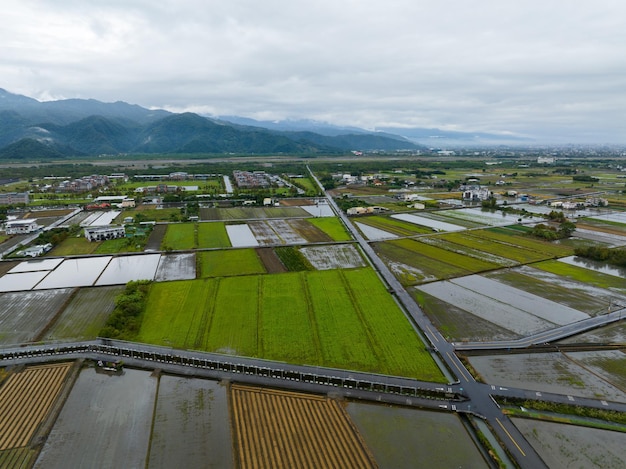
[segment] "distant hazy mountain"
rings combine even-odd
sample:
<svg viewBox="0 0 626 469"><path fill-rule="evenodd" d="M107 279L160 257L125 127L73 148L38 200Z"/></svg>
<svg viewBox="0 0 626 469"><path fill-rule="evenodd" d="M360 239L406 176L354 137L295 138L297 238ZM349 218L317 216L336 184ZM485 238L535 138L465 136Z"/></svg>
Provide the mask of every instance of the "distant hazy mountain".
<svg viewBox="0 0 626 469"><path fill-rule="evenodd" d="M357 129L343 129L327 127L324 134L308 131L280 130L248 125L251 120L243 120L237 123L203 117L192 113L176 114L161 110L150 110L123 102L105 103L94 100L76 99L42 102L0 89L0 159L58 158L68 156L137 153L215 153L266 154L287 153L296 154L343 153L354 150L377 150L418 149L418 145L400 136L368 132Z"/></svg>
<svg viewBox="0 0 626 469"><path fill-rule="evenodd" d="M402 136L412 141L417 141L430 147L437 146L448 143L468 143L484 144L510 142L526 142L531 141L531 139L505 134L500 134L472 132L447 131L434 128L410 128L388 127L381 127L376 129L384 132Z"/></svg>
<svg viewBox="0 0 626 469"><path fill-rule="evenodd" d="M374 131L353 127L336 126L311 120L292 120L262 121L234 116L219 116L219 119L241 125L261 127L272 130L294 132L312 132L326 136L342 136L347 134L358 135L382 136L394 139L407 140L428 147L439 146L449 144L492 144L508 142L527 142L531 140L520 137L500 134L451 131L447 131L434 128L424 128L378 127Z"/></svg>

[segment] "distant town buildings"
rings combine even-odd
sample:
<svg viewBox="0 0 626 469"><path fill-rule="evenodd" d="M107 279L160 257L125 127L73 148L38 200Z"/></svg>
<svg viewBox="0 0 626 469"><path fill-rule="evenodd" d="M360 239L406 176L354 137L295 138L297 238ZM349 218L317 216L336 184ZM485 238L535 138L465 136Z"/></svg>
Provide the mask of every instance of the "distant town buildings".
<svg viewBox="0 0 626 469"><path fill-rule="evenodd" d="M29 193L27 192L20 193L14 192L8 193L0 193L0 205L8 205L25 204L29 204Z"/></svg>
<svg viewBox="0 0 626 469"><path fill-rule="evenodd" d="M237 186L240 188L248 189L255 188L269 188L271 184L270 178L268 174L263 171L252 171L254 172L235 170L233 173L233 177Z"/></svg>
<svg viewBox="0 0 626 469"><path fill-rule="evenodd" d="M56 188L56 192L85 192L90 191L96 188L105 186L109 184L109 177L105 175L90 175L78 179L61 181Z"/></svg>

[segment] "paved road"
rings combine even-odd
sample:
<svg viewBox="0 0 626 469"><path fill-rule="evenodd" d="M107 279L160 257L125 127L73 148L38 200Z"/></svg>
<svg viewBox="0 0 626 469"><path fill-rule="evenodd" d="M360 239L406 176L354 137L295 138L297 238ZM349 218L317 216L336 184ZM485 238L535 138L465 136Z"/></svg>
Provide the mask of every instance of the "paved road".
<svg viewBox="0 0 626 469"><path fill-rule="evenodd" d="M481 383L477 383L454 352L454 346L445 340L413 299L355 227L349 221L344 212L340 210L331 195L325 192L329 202L346 227L350 231L361 247L372 264L387 284L390 291L395 295L407 314L421 330L432 346L437 352L452 373L458 377L459 387L469 397L470 401L462 406L457 406L457 410L470 411L481 415L488 421L496 434L516 460L522 468L536 469L547 467L541 458L495 402L487 390ZM309 168L311 175L319 187L324 188Z"/></svg>
<svg viewBox="0 0 626 469"><path fill-rule="evenodd" d="M626 308L622 308L613 312L585 319L515 340L495 341L454 343L452 344L456 350L482 350L515 349L526 348L533 345L539 345L549 343L615 322L620 320L626 318Z"/></svg>

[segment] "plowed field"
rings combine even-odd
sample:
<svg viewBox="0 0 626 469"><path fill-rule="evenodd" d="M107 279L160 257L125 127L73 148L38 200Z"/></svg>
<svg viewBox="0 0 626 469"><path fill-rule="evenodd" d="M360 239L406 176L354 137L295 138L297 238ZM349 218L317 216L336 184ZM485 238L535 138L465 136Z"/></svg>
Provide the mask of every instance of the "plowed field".
<svg viewBox="0 0 626 469"><path fill-rule="evenodd" d="M232 397L233 421L236 442L235 446L241 468L346 468L375 468L377 465L345 411L338 402L324 397L266 389L233 385L231 389Z"/></svg>
<svg viewBox="0 0 626 469"><path fill-rule="evenodd" d="M49 410L56 398L64 383L72 363L62 363L51 365L33 366L19 373L12 375L0 389L0 450L27 446L38 425L45 419Z"/></svg>

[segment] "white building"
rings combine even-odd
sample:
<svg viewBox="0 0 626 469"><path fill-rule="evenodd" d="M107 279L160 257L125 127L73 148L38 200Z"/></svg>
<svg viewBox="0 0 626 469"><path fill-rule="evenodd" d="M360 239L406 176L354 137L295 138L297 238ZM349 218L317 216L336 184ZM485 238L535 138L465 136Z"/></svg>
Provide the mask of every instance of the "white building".
<svg viewBox="0 0 626 469"><path fill-rule="evenodd" d="M6 222L6 231L7 235L20 234L26 234L33 233L39 230L42 227L37 224L36 219L30 219L26 220L14 220Z"/></svg>
<svg viewBox="0 0 626 469"><path fill-rule="evenodd" d="M84 230L85 238L89 241L101 241L125 237L125 226L109 225L105 225L103 226L96 226L86 227Z"/></svg>

